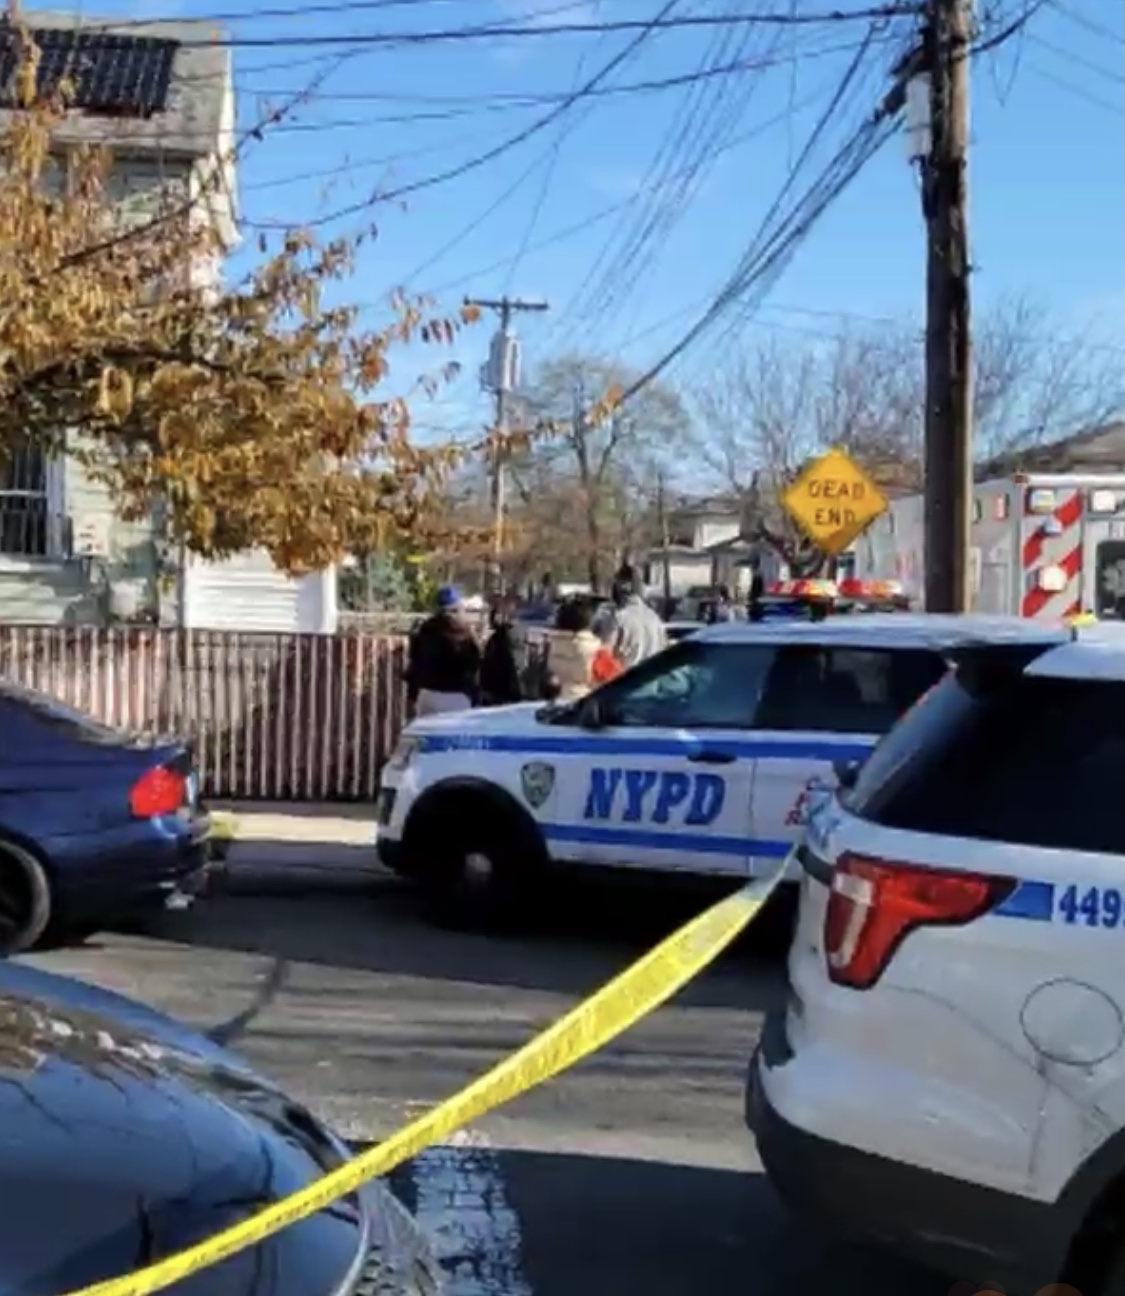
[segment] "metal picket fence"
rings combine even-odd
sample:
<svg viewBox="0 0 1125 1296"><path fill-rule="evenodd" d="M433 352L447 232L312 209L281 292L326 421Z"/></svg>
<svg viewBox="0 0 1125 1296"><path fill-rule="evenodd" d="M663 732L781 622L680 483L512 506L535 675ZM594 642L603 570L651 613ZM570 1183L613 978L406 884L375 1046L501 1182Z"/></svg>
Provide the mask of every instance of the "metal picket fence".
<svg viewBox="0 0 1125 1296"><path fill-rule="evenodd" d="M111 724L135 730L180 735L193 744L207 796L267 800L366 800L376 793L380 771L405 721L405 694L402 681L406 641L401 635L358 633L323 635L182 631L173 629L0 626L0 678L44 691Z"/></svg>

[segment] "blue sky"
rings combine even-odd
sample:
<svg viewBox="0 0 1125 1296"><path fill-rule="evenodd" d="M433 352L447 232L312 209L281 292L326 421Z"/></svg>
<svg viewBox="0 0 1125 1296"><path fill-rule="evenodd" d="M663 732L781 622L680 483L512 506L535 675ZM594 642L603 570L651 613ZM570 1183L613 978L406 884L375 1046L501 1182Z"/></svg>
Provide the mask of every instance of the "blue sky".
<svg viewBox="0 0 1125 1296"><path fill-rule="evenodd" d="M645 366L674 344L727 275L766 211L864 33L861 22L797 28L670 30L649 38L601 84L611 89L683 76L711 63L753 61L765 66L676 87L608 93L584 100L517 148L456 178L323 226L321 232L344 233L374 219L380 236L364 249L348 293L377 319L388 290L401 284L455 305L464 292L493 296L505 291L548 298L551 311L520 326L527 361L581 348ZM625 48L635 33L555 34L397 47L302 45L311 39L504 23L527 26L651 17L661 0L419 0L408 7L346 7L319 0L292 18L276 17L292 0L120 0L97 6L96 15L211 17L236 40L284 43L234 49L240 120L250 126L269 102L299 92L316 73L331 70L311 100L246 152L239 172L243 215L249 223L300 222L455 168L537 121L553 106L526 98L567 95ZM1021 34L974 65L971 212L977 303L1025 293L1098 349L1125 351L1125 24L1119 0L1044 0ZM760 331L800 344L853 323L918 317L922 303L923 247L917 183L900 136L872 161L817 226L753 318L735 318L687 352L670 373L680 383L698 382L730 346ZM825 158L888 87L888 71L911 23L900 18L892 34L868 48L850 97L834 116L819 157ZM423 425L461 430L485 416L475 377L489 338L477 327L456 348L465 376L416 414ZM734 0L680 0L676 14L751 12ZM996 25L1017 15L1025 0L993 4ZM821 12L841 6L801 0L796 9Z"/></svg>

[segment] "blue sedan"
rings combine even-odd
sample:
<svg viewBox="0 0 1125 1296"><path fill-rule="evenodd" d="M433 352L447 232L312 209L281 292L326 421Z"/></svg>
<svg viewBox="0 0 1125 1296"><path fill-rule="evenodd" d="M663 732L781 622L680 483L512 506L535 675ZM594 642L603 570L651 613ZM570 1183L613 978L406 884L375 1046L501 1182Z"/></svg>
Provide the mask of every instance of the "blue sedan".
<svg viewBox="0 0 1125 1296"><path fill-rule="evenodd" d="M308 1110L214 1042L137 1003L79 982L0 959L0 1145L0 1290L7 1296L58 1296L146 1267L246 1219L340 1166L350 1154L340 1139ZM382 1183L373 1183L276 1235L175 1285L178 1296L439 1296L442 1276L416 1224Z"/></svg>
<svg viewBox="0 0 1125 1296"><path fill-rule="evenodd" d="M48 696L5 682L0 693L0 956L31 947L45 936L80 934L155 910L188 906L203 888L207 874L209 817L199 805L197 780L189 748L181 741L132 735L106 726Z"/></svg>

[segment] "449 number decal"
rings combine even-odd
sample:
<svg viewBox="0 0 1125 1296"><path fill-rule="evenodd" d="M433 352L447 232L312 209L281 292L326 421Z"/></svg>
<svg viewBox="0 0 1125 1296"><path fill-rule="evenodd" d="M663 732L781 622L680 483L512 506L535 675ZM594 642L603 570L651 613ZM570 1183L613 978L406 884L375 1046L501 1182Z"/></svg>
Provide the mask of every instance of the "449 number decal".
<svg viewBox="0 0 1125 1296"><path fill-rule="evenodd" d="M1120 927L1125 919L1125 892L1114 888L1082 887L1073 884L1066 887L1059 896L1056 905L1057 912L1065 924L1112 929Z"/></svg>

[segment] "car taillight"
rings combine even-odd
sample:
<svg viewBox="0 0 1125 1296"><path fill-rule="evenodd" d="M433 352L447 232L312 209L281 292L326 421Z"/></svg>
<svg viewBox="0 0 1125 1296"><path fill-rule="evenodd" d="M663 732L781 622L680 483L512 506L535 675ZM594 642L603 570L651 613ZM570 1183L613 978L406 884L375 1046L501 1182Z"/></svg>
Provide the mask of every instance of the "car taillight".
<svg viewBox="0 0 1125 1296"><path fill-rule="evenodd" d="M150 818L175 814L183 807L186 801L187 780L184 775L164 766L157 766L146 771L131 788L129 797L131 811L137 818Z"/></svg>
<svg viewBox="0 0 1125 1296"><path fill-rule="evenodd" d="M1015 879L925 867L845 853L835 865L824 925L824 944L828 975L834 983L863 991L874 985L905 938L918 927L964 925L985 914L1010 895L1016 884Z"/></svg>

